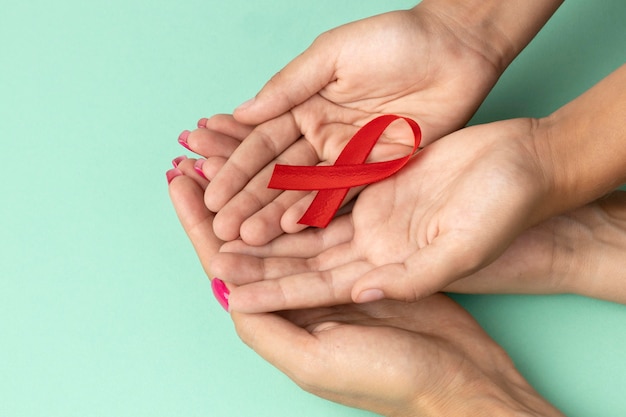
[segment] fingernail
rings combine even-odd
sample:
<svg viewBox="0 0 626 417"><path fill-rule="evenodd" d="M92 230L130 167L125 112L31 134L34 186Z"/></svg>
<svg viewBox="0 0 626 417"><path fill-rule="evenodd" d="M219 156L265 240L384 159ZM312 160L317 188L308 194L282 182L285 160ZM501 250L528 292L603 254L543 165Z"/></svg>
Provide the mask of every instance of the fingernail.
<svg viewBox="0 0 626 417"><path fill-rule="evenodd" d="M230 292L223 281L218 278L212 278L211 285L213 293L215 297L221 306L227 311L229 310L229 305L228 300Z"/></svg>
<svg viewBox="0 0 626 417"><path fill-rule="evenodd" d="M170 184L172 180L176 177L183 175L182 171L180 169L176 168L172 169L171 169L166 172L166 177L168 184Z"/></svg>
<svg viewBox="0 0 626 417"><path fill-rule="evenodd" d="M179 135L178 140L179 144L191 151L191 150L187 142L187 140L191 132L189 130L185 130Z"/></svg>
<svg viewBox="0 0 626 417"><path fill-rule="evenodd" d="M254 103L255 99L256 98L252 98L239 105L236 109L237 110L244 110L249 107Z"/></svg>
<svg viewBox="0 0 626 417"><path fill-rule="evenodd" d="M187 159L187 156L180 156L172 160L172 164L176 169L178 166L183 160Z"/></svg>
<svg viewBox="0 0 626 417"><path fill-rule="evenodd" d="M376 301L383 299L385 297L383 291L379 289L370 289L360 292L355 301L357 303L364 303Z"/></svg>
<svg viewBox="0 0 626 417"><path fill-rule="evenodd" d="M198 128L206 128L208 120L208 118L201 118L197 123Z"/></svg>
<svg viewBox="0 0 626 417"><path fill-rule="evenodd" d="M194 168L197 173L205 179L207 179L202 169L205 159L201 158L198 158L194 164Z"/></svg>

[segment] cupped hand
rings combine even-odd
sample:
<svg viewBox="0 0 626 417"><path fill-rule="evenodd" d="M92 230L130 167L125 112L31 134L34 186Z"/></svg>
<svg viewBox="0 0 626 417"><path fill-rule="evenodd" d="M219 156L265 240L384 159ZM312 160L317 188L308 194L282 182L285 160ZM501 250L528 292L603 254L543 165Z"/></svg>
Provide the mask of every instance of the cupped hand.
<svg viewBox="0 0 626 417"><path fill-rule="evenodd" d="M227 242L210 266L222 279L240 285L231 295L231 308L238 311L257 312L341 304L352 301L363 302L384 298L413 301L442 290L458 279L469 276L495 260L522 231L548 217L546 205L551 183L536 154L532 138L536 122L527 118L465 128L428 146L412 159L404 169L394 176L366 188L359 196L351 214L334 219L327 229L302 231L298 234L281 236L265 246L250 246L241 241Z"/></svg>
<svg viewBox="0 0 626 417"><path fill-rule="evenodd" d="M500 415L519 409L546 415L560 415L533 390L518 372L507 355L460 306L442 294L437 294L415 303L405 303L387 300L366 304L260 314L231 313L239 336L259 354L290 377L304 389L329 400L391 416L434 415L465 415L480 411ZM209 276L213 276L209 268L211 258L223 243L214 235L212 226L213 214L204 206L202 194L206 181L193 170L194 159L181 161L178 169L182 175L173 178L169 187L171 198L180 220Z"/></svg>
<svg viewBox="0 0 626 417"><path fill-rule="evenodd" d="M238 333L244 342L306 390L321 397L353 407L369 410L387 416L444 415L507 415L514 410L523 410L533 415L562 415L535 392L519 373L505 352L486 334L469 314L445 295L437 294L414 303L405 303L387 300L361 305L350 304L334 307L261 314L232 313Z"/></svg>
<svg viewBox="0 0 626 417"><path fill-rule="evenodd" d="M342 26L323 34L303 53L272 78L253 100L235 111L234 118L241 123L256 126L212 180L206 190L205 201L210 210L217 212L214 227L220 239L233 240L240 236L248 243L258 245L265 243L285 231L294 232L305 227L296 223L312 198L310 193L284 192L266 189L274 162L296 165L332 164L346 143L361 126L381 114L397 114L415 119L422 126L424 146L463 126L471 116L495 83L503 69L491 56L472 43L471 29L446 17L446 12L421 4L411 10L392 12ZM406 155L412 147L412 136L405 134L402 127L391 127L370 156L370 161L391 159ZM293 205L296 212L289 216L282 216ZM207 128L212 129L213 119L208 119Z"/></svg>

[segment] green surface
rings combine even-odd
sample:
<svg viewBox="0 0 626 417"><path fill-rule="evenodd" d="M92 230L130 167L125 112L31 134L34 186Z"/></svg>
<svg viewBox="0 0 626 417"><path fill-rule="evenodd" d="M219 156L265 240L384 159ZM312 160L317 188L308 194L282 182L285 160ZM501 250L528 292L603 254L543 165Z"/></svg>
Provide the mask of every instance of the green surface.
<svg viewBox="0 0 626 417"><path fill-rule="evenodd" d="M119 0L99 1L5 1L0 11L0 136L1 140L0 227L0 416L152 416L278 417L283 416L367 416L371 414L338 406L305 393L240 343L227 316L213 299L210 288L169 203L164 175L172 158L185 152L176 142L177 134L203 116L229 111L254 94L264 81L326 29L366 16L412 5L410 1L363 2L358 0L294 2L282 1L157 1ZM626 307L577 297L461 296L457 297L510 352L519 367L543 395L571 416L626 416ZM570 0L506 73L473 122L520 116L543 116L584 91L623 62L626 45L626 2L620 0L596 2Z"/></svg>

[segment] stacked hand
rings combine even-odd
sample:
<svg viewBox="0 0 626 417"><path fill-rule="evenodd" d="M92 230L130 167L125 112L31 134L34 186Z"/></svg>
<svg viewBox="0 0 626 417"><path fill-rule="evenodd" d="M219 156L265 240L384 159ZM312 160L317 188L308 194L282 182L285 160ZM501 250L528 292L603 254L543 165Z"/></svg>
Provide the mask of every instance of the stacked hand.
<svg viewBox="0 0 626 417"><path fill-rule="evenodd" d="M230 307L242 311L273 311L281 309L331 305L351 301L363 302L384 298L411 301L434 293L490 264L525 230L557 214L571 210L602 196L626 180L624 134L620 116L626 99L626 66L622 66L592 89L546 118L507 120L459 130L427 146L397 175L370 186L359 196L352 213L333 222L327 230L282 236L264 246L253 247L239 240L226 244L210 266L226 280L243 286L233 291ZM220 119L229 129L206 130L207 135L222 135L238 150L245 146L248 127L224 116ZM598 103L608 101L614 105L600 110ZM589 138L594 133L604 146ZM236 132L238 136L229 138L226 131ZM261 194L266 186L255 184ZM265 208L276 209L271 203Z"/></svg>
<svg viewBox="0 0 626 417"><path fill-rule="evenodd" d="M232 310L255 312L341 304L353 301L364 302L384 298L413 301L439 291L456 280L477 271L498 257L518 234L535 222L541 216L542 202L550 190L542 168L533 162L532 121L520 119L464 129L426 147L398 174L366 188L359 196L350 214L334 220L326 230L312 229L291 235L284 235L263 246L250 246L241 241L227 242L211 264L212 271L226 281L242 286L232 291L230 302Z"/></svg>
<svg viewBox="0 0 626 417"><path fill-rule="evenodd" d="M437 294L412 304L388 300L368 303L260 314L231 313L237 330L243 340L305 389L330 400L392 416L433 415L506 415L513 410L523 410L532 415L561 415L533 390L517 371L504 351L496 345L469 315L447 297ZM614 291L613 279L618 279L625 266L621 255L626 248L626 192L616 192L599 201L568 214L551 219L527 231L517 238L505 253L488 267L452 285L448 289L466 292L528 292L545 293L572 292L620 301L626 300L626 291ZM178 162L177 176L171 180L170 193L181 222L190 238L207 273L211 276L210 261L224 243L214 235L212 227L214 216L203 203L203 191L209 182L193 169L194 160L184 159Z"/></svg>
<svg viewBox="0 0 626 417"><path fill-rule="evenodd" d="M444 295L437 294L411 304L388 300L358 305L352 304L332 307L259 314L232 313L232 317L240 337L258 353L285 373L303 388L319 396L347 405L370 410L387 416L442 415L505 415L512 410L526 411L531 415L561 415L533 390L515 368L506 354L461 307ZM193 169L193 160L183 160L178 167L182 174L171 181L170 193L180 219L205 267L222 243L212 232L213 214L203 205L202 194L206 183Z"/></svg>
<svg viewBox="0 0 626 417"><path fill-rule="evenodd" d="M225 240L241 239L253 245L264 244L285 231L296 232L304 227L296 223L312 199L311 193L282 192L266 188L275 161L295 165L332 164L350 137L364 124L379 115L392 113L407 116L419 122L423 132L423 146L464 125L496 82L505 66L493 49L486 49L482 43L474 44L465 27L438 8L425 2L412 10L389 13L343 26L321 35L313 45L270 80L253 101L235 110L234 117L241 123L258 126L246 133L246 139L217 173L214 165L208 163L206 170L212 181L206 190L205 201L209 209L217 213L214 226L217 236ZM412 136L399 125L388 129L370 156L370 160L387 160L407 155L413 144ZM203 155L201 143L215 139L213 129L221 130L225 116L220 115L199 123L206 128L193 131L186 139L190 148Z"/></svg>
<svg viewBox="0 0 626 417"><path fill-rule="evenodd" d="M231 307L251 311L348 302L353 282L380 263L389 263L384 251L400 258L418 256L440 240L451 246L448 262L456 260L459 254L501 250L475 238L517 228L533 217L533 211L487 209L511 204L525 208L513 195L522 194L521 201L540 199L544 187L526 169L536 147L523 136L507 135L533 131L530 120L515 120L463 129L429 146L401 174L368 188L360 196L352 212L337 219L327 230L311 230L280 237L266 246L254 247L238 242L222 243L213 232L214 214L205 207L202 194L209 182L194 170L192 159L183 159L171 176L170 194L182 222L208 274L231 275ZM478 410L502 416L514 409L542 415L559 414L532 390L510 363L506 355L461 308L442 295L434 295L412 304L388 301L250 315L236 311L231 315L243 340L306 389L328 399L390 415L463 415ZM622 276L625 269L622 254L626 247L626 193L616 192L592 204L541 223L515 238L504 235L501 240L513 239L508 249L489 266L446 286L447 290L470 292L522 292L545 293L571 292L624 302L626 298ZM224 142L237 147L247 128L226 117L220 134ZM318 273L321 264L328 266L340 280L323 282L325 273ZM398 192L409 182L421 192L418 205L412 193ZM404 242L390 237L403 226L412 231ZM384 239L381 244L369 239L368 231ZM439 266L426 258L420 260L435 270ZM285 298L271 298L278 287ZM405 273L407 285L414 285L409 271ZM229 155L226 149L221 157L208 157L219 161ZM483 191L482 198L476 198L474 190ZM457 237L447 243L448 233ZM381 221L384 227L370 228ZM476 145L464 148L460 142ZM388 275L393 286L395 276Z"/></svg>
<svg viewBox="0 0 626 417"><path fill-rule="evenodd" d="M199 121L199 130L182 133L179 142L207 159L176 159L176 168L167 173L174 205L207 273L224 279L218 288L243 340L311 392L347 404L397 416L422 413L471 414L478 409L499 416L513 410L545 415L559 413L543 401L517 373L504 353L493 343L467 314L437 291L554 293L567 291L626 303L622 255L626 245L626 195L621 191L589 204L626 181L623 112L626 101L626 65L547 118L509 120L459 130L509 63L560 4L559 0L530 3L520 15L517 5L488 1L480 4L426 0L411 11L390 13L342 27L325 34L269 82L254 99L236 110L234 116L220 115ZM346 201L361 192L355 204L323 230L304 230L296 222L312 200L312 194L271 190L266 187L275 162L293 165L332 164L356 129L384 112L411 117L421 124L425 146L399 174L364 189L352 189ZM388 160L406 155L413 140L399 125L389 127L368 161ZM424 366L433 359L438 367Z"/></svg>

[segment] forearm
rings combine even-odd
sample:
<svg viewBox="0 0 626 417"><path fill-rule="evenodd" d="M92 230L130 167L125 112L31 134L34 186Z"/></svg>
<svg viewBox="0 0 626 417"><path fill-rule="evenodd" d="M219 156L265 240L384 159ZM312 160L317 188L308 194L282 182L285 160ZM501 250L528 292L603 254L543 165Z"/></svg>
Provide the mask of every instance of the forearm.
<svg viewBox="0 0 626 417"><path fill-rule="evenodd" d="M502 72L528 44L561 5L564 0L424 0L413 9L416 10L427 10L450 22L450 27L458 27L462 32L459 37L481 53Z"/></svg>
<svg viewBox="0 0 626 417"><path fill-rule="evenodd" d="M622 66L585 93L547 117L540 120L535 141L536 149L543 168L551 180L552 188L547 215L555 214L579 207L605 195L626 182L626 64Z"/></svg>

